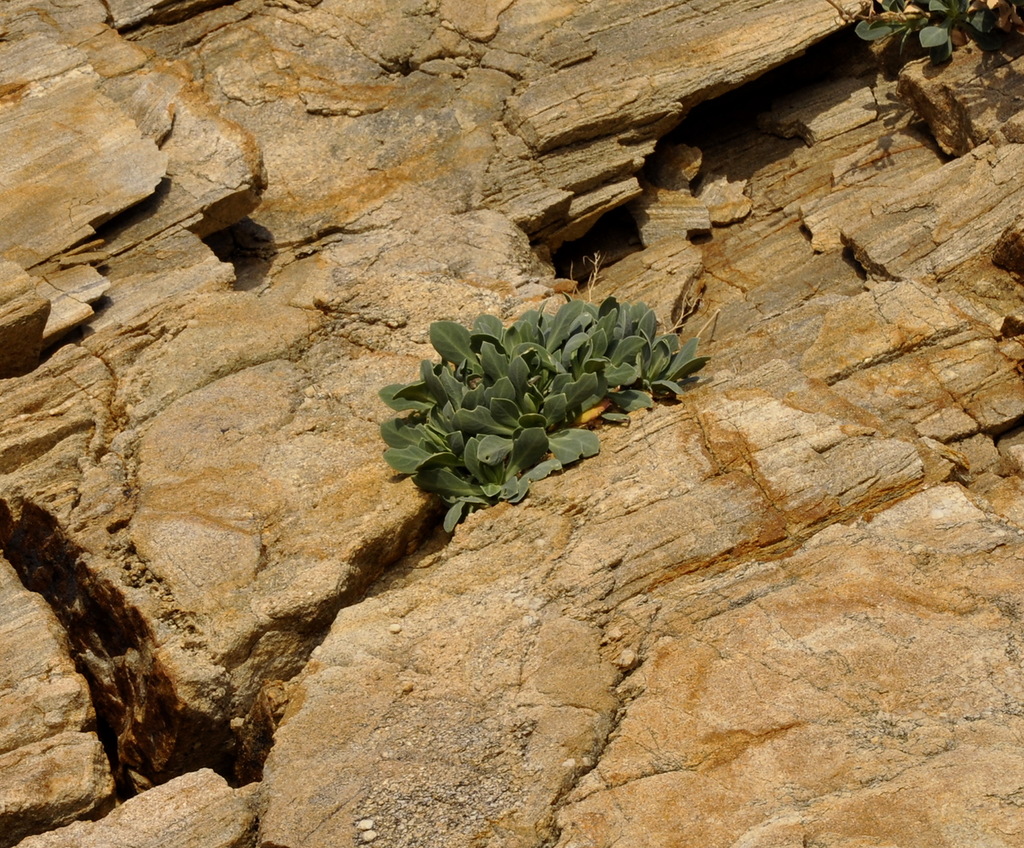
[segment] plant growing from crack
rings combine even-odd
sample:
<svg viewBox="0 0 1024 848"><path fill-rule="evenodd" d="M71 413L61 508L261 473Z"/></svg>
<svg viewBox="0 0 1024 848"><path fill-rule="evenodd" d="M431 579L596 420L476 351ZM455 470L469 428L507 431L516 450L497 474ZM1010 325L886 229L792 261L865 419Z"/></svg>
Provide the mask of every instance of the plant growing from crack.
<svg viewBox="0 0 1024 848"><path fill-rule="evenodd" d="M927 50L933 64L941 64L951 57L954 47L962 46L972 39L981 49L990 51L1000 49L1008 32L1024 32L1024 23L1020 14L1024 0L929 0L927 7L903 0L867 0L858 13L847 12L836 0L827 0L837 9L844 20L849 22L858 21L855 32L861 39L872 41L902 32L902 42L913 33L917 34L921 46Z"/></svg>
<svg viewBox="0 0 1024 848"><path fill-rule="evenodd" d="M448 508L443 525L449 533L468 513L503 500L516 503L524 499L532 483L600 451L598 435L584 426L595 420L624 423L632 411L653 406L654 398L676 397L708 360L696 356L697 338L681 345L675 333L658 334L655 313L643 303L621 304L610 296L599 305L572 299L553 314L532 310L506 328L496 316L480 315L470 329L448 320L433 323L429 337L442 362L421 361L419 381L384 387L379 396L392 409L409 414L388 420L380 428L388 447L383 458L399 473L409 475L420 488L439 495Z"/></svg>

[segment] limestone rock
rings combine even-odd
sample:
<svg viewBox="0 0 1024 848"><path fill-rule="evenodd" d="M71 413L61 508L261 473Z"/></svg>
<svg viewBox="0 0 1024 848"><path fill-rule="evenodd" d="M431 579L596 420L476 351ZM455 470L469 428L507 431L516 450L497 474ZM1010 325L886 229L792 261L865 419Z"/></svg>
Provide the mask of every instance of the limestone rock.
<svg viewBox="0 0 1024 848"><path fill-rule="evenodd" d="M787 138L800 136L808 145L812 145L873 121L877 116L877 104L871 88L854 77L820 84L774 103L771 110L757 117L760 128Z"/></svg>
<svg viewBox="0 0 1024 848"><path fill-rule="evenodd" d="M7 848L16 844L24 836L40 832L79 819L101 814L112 805L114 787L106 755L95 733L63 732L20 747L0 755L0 768L3 774L0 793L3 809L0 819L3 829L0 844Z"/></svg>
<svg viewBox="0 0 1024 848"><path fill-rule="evenodd" d="M878 283L868 292L847 300L827 313L816 341L804 354L801 365L804 372L832 383L860 369L895 358L898 353L908 352L928 344L932 344L968 328L966 316L921 286L910 283Z"/></svg>
<svg viewBox="0 0 1024 848"><path fill-rule="evenodd" d="M21 838L79 818L104 813L113 803L113 783L105 753L94 731L95 719L86 682L76 671L68 652L66 639L52 613L40 597L23 589L9 563L0 555L0 773L0 845L8 848Z"/></svg>
<svg viewBox="0 0 1024 848"><path fill-rule="evenodd" d="M115 253L173 227L185 228L202 238L240 220L256 207L265 181L261 152L252 136L232 121L225 120L210 103L208 98L191 83L180 66L168 64L165 69L144 71L105 80L103 90L133 118L145 136L152 139L167 157L167 176L152 197L121 219L113 231L105 231L108 252Z"/></svg>
<svg viewBox="0 0 1024 848"><path fill-rule="evenodd" d="M179 20L193 14L215 5L219 0L103 0L107 3L115 28L128 28L144 22L163 22Z"/></svg>
<svg viewBox="0 0 1024 848"><path fill-rule="evenodd" d="M992 259L993 263L1007 270L1019 275L1024 275L1024 218L1019 217L1003 231L994 245Z"/></svg>
<svg viewBox="0 0 1024 848"><path fill-rule="evenodd" d="M16 264L0 260L0 379L23 375L36 366L43 346L44 332L50 311L50 301L39 295L31 278Z"/></svg>
<svg viewBox="0 0 1024 848"><path fill-rule="evenodd" d="M900 72L898 92L926 122L943 150L955 156L960 156L991 139L997 132L1011 142L1024 143L1024 84L1020 81L1024 66L1024 50L1017 39L1010 37L1002 51L984 52L973 44L955 51L951 61L938 68L925 59L910 63Z"/></svg>
<svg viewBox="0 0 1024 848"><path fill-rule="evenodd" d="M156 848L167 845L171 837L180 845L200 845L221 848L253 848L255 814L251 789L231 789L222 778L209 770L201 770L183 776L128 800L100 821L75 823L46 834L28 838L19 843L19 848L121 848L126 845L136 848Z"/></svg>
<svg viewBox="0 0 1024 848"><path fill-rule="evenodd" d="M7 94L0 115L0 144L8 152L0 176L0 255L28 268L93 235L95 227L150 194L166 172L167 158L152 142L142 137L134 123L98 88L100 79L79 50L63 45L42 33L0 42L0 86Z"/></svg>
<svg viewBox="0 0 1024 848"><path fill-rule="evenodd" d="M172 228L120 255L106 268L110 287L105 291L102 310L89 320L85 330L86 336L145 321L145 316L179 295L202 295L230 290L236 281L235 269L230 264L220 261L199 238L187 230Z"/></svg>
<svg viewBox="0 0 1024 848"><path fill-rule="evenodd" d="M260 4L245 0L229 10L218 9L171 26L140 33L138 44L190 64L225 112L259 139L267 166L268 188L256 218L282 246L303 243L323 233L383 226L377 219L382 204L431 207L446 215L480 204L510 217L532 237L556 244L578 236L595 217L636 194L634 178L657 141L693 104L734 87L799 52L836 29L835 14L811 0L796 9L783 2L755 10L735 5L696 10L650 2L629 9L593 9L564 4L538 10L533 2L431 5L408 3L408 14L380 1ZM759 18L756 39L771 50L754 49L750 15ZM313 177L311 163L336 162ZM247 15L245 26L226 25Z"/></svg>

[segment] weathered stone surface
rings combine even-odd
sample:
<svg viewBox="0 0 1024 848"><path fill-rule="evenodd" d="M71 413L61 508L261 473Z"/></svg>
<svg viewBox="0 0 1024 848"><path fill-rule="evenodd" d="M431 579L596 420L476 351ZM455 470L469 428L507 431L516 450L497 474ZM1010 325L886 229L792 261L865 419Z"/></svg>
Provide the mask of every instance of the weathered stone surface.
<svg viewBox="0 0 1024 848"><path fill-rule="evenodd" d="M862 369L937 342L968 328L966 316L922 286L911 283L875 283L868 292L846 300L827 312L817 338L802 357L801 369L806 373L832 383Z"/></svg>
<svg viewBox="0 0 1024 848"><path fill-rule="evenodd" d="M951 61L938 68L925 59L910 63L900 72L898 92L927 123L939 144L947 153L959 156L988 141L997 133L1012 142L1024 143L1024 49L1018 39L1009 38L1004 49L996 52L984 52L972 44L955 52Z"/></svg>
<svg viewBox="0 0 1024 848"><path fill-rule="evenodd" d="M38 294L32 279L18 265L0 259L0 379L23 375L36 366L43 346L44 332L50 312L50 301Z"/></svg>
<svg viewBox="0 0 1024 848"><path fill-rule="evenodd" d="M6 93L0 109L0 143L7 152L0 178L0 254L28 268L93 235L97 226L150 194L166 172L167 159L98 87L99 79L81 52L40 33L0 42L0 87Z"/></svg>
<svg viewBox="0 0 1024 848"><path fill-rule="evenodd" d="M701 249L684 239L666 239L644 250L632 254L601 272L589 295L596 298L611 294L621 301L642 301L655 310L663 326L674 326L687 313L694 309L700 298L701 291L698 281L703 269Z"/></svg>
<svg viewBox="0 0 1024 848"><path fill-rule="evenodd" d="M756 76L836 29L835 15L813 2L795 10L782 3L750 10L732 5L719 10L613 4L599 12L567 3L538 9L533 2L501 3L477 10L474 3L447 7L411 2L398 7L373 2L263 5L245 0L230 11L215 10L178 25L142 34L139 42L163 54L191 62L230 116L255 134L264 150L269 186L257 219L282 245L310 240L310 234L372 226L382 202L435 205L448 214L481 204L507 215L533 235L556 244L579 235L584 221L628 200L636 188L632 180L657 139L695 103ZM756 13L763 29L774 33L770 56L749 49L747 18ZM338 166L310 179L310 162L336 161ZM406 197L413 174L428 196ZM678 62L686 55L703 57L700 62ZM247 15L244 26L224 26Z"/></svg>
<svg viewBox="0 0 1024 848"><path fill-rule="evenodd" d="M704 233L711 229L711 219L708 209L702 201L686 191L677 191L662 189L652 185L646 185L641 195L630 202L626 207L633 218L645 246L650 246L665 239L680 239L692 234Z"/></svg>
<svg viewBox="0 0 1024 848"><path fill-rule="evenodd" d="M0 436L0 502L26 494L64 519L78 499L79 461L91 456L110 435L113 380L110 372L101 360L79 347L70 346L60 349L33 373L20 378L2 381L0 395L0 418L4 423Z"/></svg>
<svg viewBox="0 0 1024 848"><path fill-rule="evenodd" d="M683 144L666 144L658 147L653 155L647 160L645 173L654 184L665 189L680 190L688 190L692 181L696 178L701 169L702 151L698 148Z"/></svg>
<svg viewBox="0 0 1024 848"><path fill-rule="evenodd" d="M631 644L592 624L636 604L639 619L654 612L639 606L660 597L659 585L680 574L769 545L786 546L821 523L913 490L921 481L922 464L910 443L883 437L864 415L822 385L776 363L745 381L726 382L688 395L684 404L637 417L628 430L607 432L603 453L572 474L541 482L523 507L502 506L473 516L444 550L407 560L372 599L343 611L294 688L263 777L262 846L354 844L357 820L370 817L381 836L396 845L533 844L552 835L552 806L578 774L594 765L618 702L611 687L637 660ZM310 794L304 788L311 777L319 786L346 785L347 792ZM817 474L794 476L790 468L816 465ZM336 703L345 698L345 716L338 721Z"/></svg>
<svg viewBox="0 0 1024 848"><path fill-rule="evenodd" d="M182 227L202 238L240 220L256 207L265 179L260 151L252 136L235 123L225 119L211 105L208 98L191 83L180 65L168 65L164 68L106 79L103 90L131 116L145 136L152 139L167 157L167 175L152 197L119 221L114 231L105 231L108 252L116 253L172 227Z"/></svg>
<svg viewBox="0 0 1024 848"><path fill-rule="evenodd" d="M877 116L877 104L872 88L856 78L847 78L819 84L773 103L771 111L758 116L758 125L764 130L788 138L799 136L810 146L873 121Z"/></svg>
<svg viewBox="0 0 1024 848"><path fill-rule="evenodd" d="M43 835L28 838L19 843L19 848L121 848L129 844L135 848L158 848L173 840L175 844L201 846L205 848L252 848L254 841L255 812L253 808L253 794L250 789L232 790L221 777L208 770L201 770L181 777L129 800L99 822L79 822Z"/></svg>
<svg viewBox="0 0 1024 848"><path fill-rule="evenodd" d="M109 281L88 265L75 265L65 269L49 272L36 286L36 291L50 302L50 312L43 334L43 342L48 346L93 316L94 312L91 305L101 298L110 286Z"/></svg>
<svg viewBox="0 0 1024 848"><path fill-rule="evenodd" d="M23 837L82 818L101 814L112 805L114 788L106 755L95 733L63 732L0 754L0 770L3 776L0 786L0 825L3 829L0 844L7 848L16 844Z"/></svg>
<svg viewBox="0 0 1024 848"><path fill-rule="evenodd" d="M57 825L104 812L113 802L113 783L105 754L94 731L95 719L86 682L76 671L68 652L66 639L52 613L39 596L25 590L7 561L0 555L0 845L7 848L26 835L47 830Z"/></svg>
<svg viewBox="0 0 1024 848"><path fill-rule="evenodd" d="M697 199L707 208L711 222L718 225L728 225L742 220L751 212L751 201L746 195L746 181L730 181L726 176L709 174L705 177L697 194Z"/></svg>
<svg viewBox="0 0 1024 848"><path fill-rule="evenodd" d="M654 625L647 660L626 684L635 697L595 769L582 780L559 815L560 846L631 844L712 846L812 844L825 839L842 843L943 848L988 841L1009 847L1024 834L1024 818L1014 800L1023 776L1015 752L1020 718L1005 706L1017 700L1019 683L1005 648L1015 625L1016 574L1022 553L1021 530L978 508L956 485L929 490L868 521L827 529L793 556L667 587L661 621Z"/></svg>
<svg viewBox="0 0 1024 848"><path fill-rule="evenodd" d="M1007 227L999 237L993 249L992 260L996 265L1019 275L1024 275L1024 218L1019 217Z"/></svg>
<svg viewBox="0 0 1024 848"><path fill-rule="evenodd" d="M1014 432L1024 419L1019 373L1024 354L1010 319L1024 308L1018 288L981 249L946 273L868 275L840 253L844 240L916 180L943 172L962 221L984 193L959 186L968 170L950 172L862 57L847 88L875 101L879 120L848 114L808 148L749 128L763 106L708 108L644 164L661 137L699 100L738 85L833 29L835 13L819 3L694 8L676 3L241 0L201 12L194 3L13 1L0 10L1 25L69 51L103 106L169 157L157 192L98 228L97 238L33 265L33 276L111 282L84 330L32 374L0 385L0 544L25 581L50 597L117 747L122 780L146 791L104 822L53 835L55 844L150 844L180 830L180 841L271 848L381 843L424 846L565 844L622 825L623 842L687 844L665 817L718 816L692 829L703 845L901 841L868 813L932 794L963 815L931 842L953 847L1017 827L996 776L1012 784L1013 711L990 687L1013 693L1012 629L991 610L1012 609L1022 501ZM510 320L552 293L551 250L639 192L638 174L667 196L720 188L746 186L750 215L699 240L664 238L601 271L590 295L649 300L670 324L697 305L685 334L704 326L702 350L713 355L704 386L602 434L603 454L538 485L525 503L477 512L452 538L432 535L438 505L381 463L379 386L413 377L434 319L470 321L482 311ZM209 775L174 777L205 764L262 784L259 837L242 796ZM203 243L210 232L249 212L262 185L261 150L268 190L248 221ZM883 648L885 631L905 640L913 677ZM824 622L809 646L779 649L811 619ZM901 692L924 699L921 716L903 717ZM914 593L933 593L900 617L891 611ZM1012 155L992 183L1019 182ZM980 607L996 567L1000 598ZM928 205L903 210L928 230ZM989 227L993 245L1018 211ZM941 615L952 624L939 633L921 629ZM690 161L665 156L683 138Z"/></svg>
<svg viewBox="0 0 1024 848"><path fill-rule="evenodd" d="M1024 164L1024 144L1005 143L998 146L987 142L937 170L918 179L873 209L870 217L843 230L843 238L869 272L894 278L940 279L975 257L989 258L999 237L1018 215L1022 188L1014 176Z"/></svg>
<svg viewBox="0 0 1024 848"><path fill-rule="evenodd" d="M817 251L842 248L842 232L856 227L880 205L918 179L940 168L944 163L922 131L911 128L894 131L869 143L834 164L831 179L832 190L829 194L806 203L801 209L802 220L812 235L812 244Z"/></svg>

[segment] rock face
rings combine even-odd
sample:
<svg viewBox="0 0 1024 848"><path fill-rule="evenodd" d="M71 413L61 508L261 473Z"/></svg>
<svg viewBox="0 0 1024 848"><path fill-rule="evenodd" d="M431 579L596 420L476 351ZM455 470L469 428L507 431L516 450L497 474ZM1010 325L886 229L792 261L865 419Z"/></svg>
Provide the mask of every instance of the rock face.
<svg viewBox="0 0 1024 848"><path fill-rule="evenodd" d="M61 848L72 845L88 848L118 848L127 844L144 848L166 845L171 838L179 844L213 846L220 848L252 848L255 820L252 790L232 790L221 777L208 770L200 770L171 781L123 804L101 821L94 823L78 822L44 835L31 837L20 843L21 848Z"/></svg>
<svg viewBox="0 0 1024 848"><path fill-rule="evenodd" d="M69 655L66 638L43 599L25 590L8 562L0 556L0 719L0 844L7 848L29 834L41 832L81 817L103 814L113 803L113 784L107 757L96 734L95 717L85 680L77 673Z"/></svg>
<svg viewBox="0 0 1024 848"><path fill-rule="evenodd" d="M966 51L942 79L920 64L888 79L865 46L842 38L767 77L840 26L828 3L551 2L163 0L10 0L0 11L0 136L12 152L0 170L0 421L0 710L0 815L5 846L198 844L253 848L527 845L1011 847L1021 841L1016 572L1024 555L1024 343L1013 53L990 68ZM429 348L430 323L555 307L575 283L553 276L563 245L596 271L576 296L645 301L713 357L698 387L601 433L602 454L536 485L525 503L477 512L450 537L438 529L438 503L382 463L380 387L411 378ZM630 232L601 236L613 208Z"/></svg>

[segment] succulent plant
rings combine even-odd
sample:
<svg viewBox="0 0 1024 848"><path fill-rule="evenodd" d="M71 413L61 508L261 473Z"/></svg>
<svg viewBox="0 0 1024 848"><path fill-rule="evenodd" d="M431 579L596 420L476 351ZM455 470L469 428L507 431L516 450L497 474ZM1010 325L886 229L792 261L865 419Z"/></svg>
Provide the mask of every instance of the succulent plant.
<svg viewBox="0 0 1024 848"><path fill-rule="evenodd" d="M923 0L920 5L904 0L870 0L866 5L854 32L864 40L875 40L902 32L904 41L912 33L917 33L921 46L928 50L932 63L939 64L949 59L955 46L961 46L971 39L984 50L996 50L1001 47L1006 33L1023 28L1019 13L1024 0L929 0L926 6Z"/></svg>
<svg viewBox="0 0 1024 848"><path fill-rule="evenodd" d="M676 334L658 335L656 316L644 303L625 304L608 297L600 306L580 300L569 301L553 314L532 310L508 327L491 315L478 316L471 329L450 321L435 322L430 329L430 340L442 362L421 361L419 381L387 386L379 394L388 407L409 414L388 420L380 428L388 447L383 457L398 473L410 475L421 489L438 494L448 507L443 527L450 532L471 511L504 500L516 503L528 494L530 484L583 458L599 453L598 435L579 426L597 418L622 423L633 410L653 406L653 397L675 396L705 364L706 358L696 357L696 338L681 347Z"/></svg>

